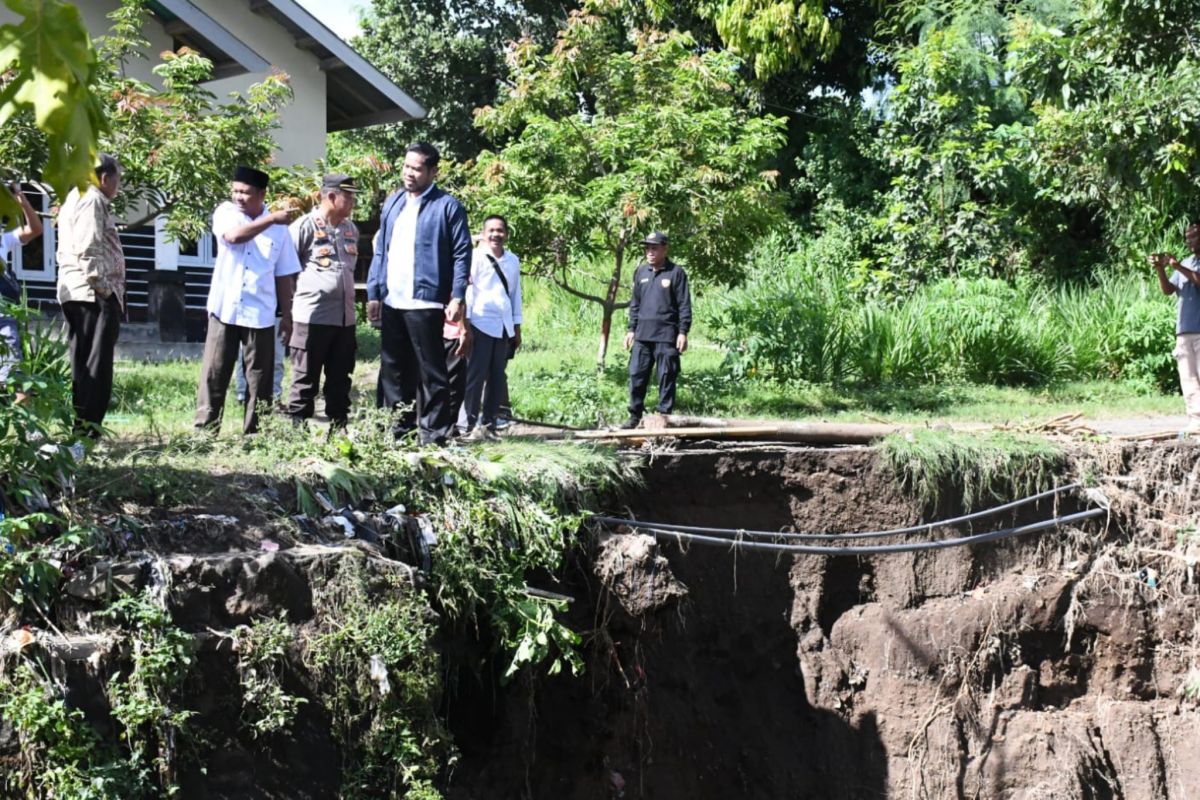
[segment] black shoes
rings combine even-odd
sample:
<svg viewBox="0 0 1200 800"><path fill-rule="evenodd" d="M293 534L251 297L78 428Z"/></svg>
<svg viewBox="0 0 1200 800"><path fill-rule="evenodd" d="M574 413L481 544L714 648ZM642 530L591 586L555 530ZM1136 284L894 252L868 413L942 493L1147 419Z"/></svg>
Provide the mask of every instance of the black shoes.
<svg viewBox="0 0 1200 800"><path fill-rule="evenodd" d="M620 425L620 429L634 429L640 426L641 421L641 417L637 415L631 415L624 423Z"/></svg>

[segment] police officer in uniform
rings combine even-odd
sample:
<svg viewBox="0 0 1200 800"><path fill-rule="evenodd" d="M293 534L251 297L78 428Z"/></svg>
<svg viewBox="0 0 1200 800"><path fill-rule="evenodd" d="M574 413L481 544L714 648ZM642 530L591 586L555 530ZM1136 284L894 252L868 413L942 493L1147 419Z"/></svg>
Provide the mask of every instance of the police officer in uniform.
<svg viewBox="0 0 1200 800"><path fill-rule="evenodd" d="M692 321L691 303L687 277L683 269L667 257L669 239L663 232L653 232L644 239L645 260L634 272L632 297L628 308L629 318L628 331L624 338L624 347L631 352L629 365L630 385L629 419L620 427L631 430L639 425L644 411L644 400L652 366L657 370L659 385L658 413L669 414L674 406L677 379L680 369L680 354L687 349L687 337Z"/></svg>
<svg viewBox="0 0 1200 800"><path fill-rule="evenodd" d="M354 275L358 254L358 230L350 218L359 190L346 174L329 174L323 178L320 205L290 225L289 232L302 266L293 300L293 329L290 343L293 373L287 411L295 423L311 418L321 378L324 371L325 414L336 429L346 425L350 404L351 380L356 354L356 325Z"/></svg>

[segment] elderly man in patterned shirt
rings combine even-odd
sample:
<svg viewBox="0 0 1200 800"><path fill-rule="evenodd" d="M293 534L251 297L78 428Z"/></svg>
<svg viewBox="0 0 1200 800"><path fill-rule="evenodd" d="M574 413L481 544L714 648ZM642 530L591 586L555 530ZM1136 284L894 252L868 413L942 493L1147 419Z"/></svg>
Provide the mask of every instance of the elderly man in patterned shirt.
<svg viewBox="0 0 1200 800"><path fill-rule="evenodd" d="M290 342L293 373L287 412L296 423L312 417L322 372L325 376L325 413L334 428L345 428L350 406L351 379L356 355L356 323L354 274L358 256L358 230L350 218L359 190L347 174L329 174L323 178L320 205L290 225L289 231L302 267L293 299L293 329Z"/></svg>
<svg viewBox="0 0 1200 800"><path fill-rule="evenodd" d="M74 187L68 194L58 214L58 239L56 256L58 264L57 296L67 323L76 432L93 439L98 437L112 394L114 352L119 332L125 293L125 261L110 203L119 191L121 169L112 155L101 154L95 172L98 181L83 192Z"/></svg>

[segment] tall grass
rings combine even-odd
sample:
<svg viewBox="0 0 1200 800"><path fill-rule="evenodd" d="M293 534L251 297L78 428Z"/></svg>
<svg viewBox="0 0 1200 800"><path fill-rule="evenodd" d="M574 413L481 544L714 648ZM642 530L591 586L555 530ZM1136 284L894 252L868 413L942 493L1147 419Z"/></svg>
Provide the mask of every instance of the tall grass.
<svg viewBox="0 0 1200 800"><path fill-rule="evenodd" d="M1066 380L1119 379L1147 388L1170 388L1174 380L1174 301L1162 296L1154 280L1136 276L1106 277L1093 286L1046 287L1030 281L1018 285L987 278L951 278L928 284L904 298L873 297L848 278L853 271L831 259L818 243L805 243L790 252L780 252L778 240L759 248L752 281L717 298L708 309L708 321L726 352L728 367L737 375L768 378L784 383L797 381L870 386L917 385L934 381L1036 387Z"/></svg>

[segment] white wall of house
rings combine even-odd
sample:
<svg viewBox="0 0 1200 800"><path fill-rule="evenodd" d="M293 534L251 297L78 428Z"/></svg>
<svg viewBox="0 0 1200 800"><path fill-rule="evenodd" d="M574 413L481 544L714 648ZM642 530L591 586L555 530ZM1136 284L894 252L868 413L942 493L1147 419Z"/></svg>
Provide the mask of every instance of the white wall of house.
<svg viewBox="0 0 1200 800"><path fill-rule="evenodd" d="M272 134L278 146L274 161L279 166L308 165L326 155L326 80L317 58L311 53L297 48L291 35L271 19L251 12L248 0L193 0L194 4L276 68L289 76L295 99L280 112L281 127ZM153 20L143 27L143 34L151 43L146 59L136 59L126 66L130 77L160 85L150 70L159 63L158 54L172 48L172 38ZM106 32L111 25L106 15L120 5L116 0L74 0L93 38ZM212 82L206 86L223 103L231 92L245 93L249 86L266 78L267 72L245 74ZM0 24L16 22L17 16L0 3Z"/></svg>
<svg viewBox="0 0 1200 800"><path fill-rule="evenodd" d="M297 47L292 36L271 18L253 13L246 0L210 0L203 2L192 2L272 65L289 76L295 99L279 113L281 126L273 134L279 148L274 158L280 166L307 165L326 156L326 77L314 55ZM213 82L208 87L223 100L231 91L243 92L252 84L266 78L267 72L246 74Z"/></svg>

